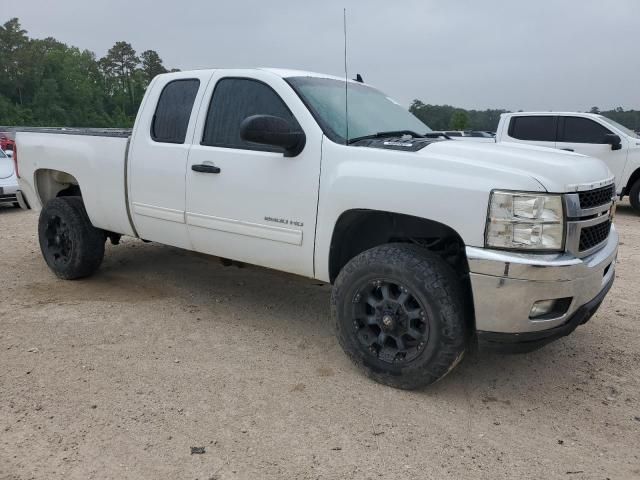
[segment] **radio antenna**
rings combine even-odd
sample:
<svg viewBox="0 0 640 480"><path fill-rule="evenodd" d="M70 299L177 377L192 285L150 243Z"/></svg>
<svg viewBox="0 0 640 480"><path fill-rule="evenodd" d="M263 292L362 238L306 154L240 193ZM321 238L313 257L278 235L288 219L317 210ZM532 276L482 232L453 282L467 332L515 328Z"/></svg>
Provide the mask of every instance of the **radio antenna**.
<svg viewBox="0 0 640 480"><path fill-rule="evenodd" d="M345 84L345 120L346 132L345 145L348 145L349 139L349 130L348 103L348 79L347 56L347 11L345 7L343 10L343 19L344 41L344 62Z"/></svg>

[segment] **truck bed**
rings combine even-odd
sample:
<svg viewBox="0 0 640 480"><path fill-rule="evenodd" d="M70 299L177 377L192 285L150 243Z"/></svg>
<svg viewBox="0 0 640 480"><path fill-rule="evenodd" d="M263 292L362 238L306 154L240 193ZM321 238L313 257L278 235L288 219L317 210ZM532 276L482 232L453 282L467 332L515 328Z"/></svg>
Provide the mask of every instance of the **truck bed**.
<svg viewBox="0 0 640 480"><path fill-rule="evenodd" d="M110 129L32 128L11 127L15 130L19 176L19 185L30 206L36 210L40 209L43 203L57 196L61 189L68 187L70 179L79 185L88 216L94 225L105 230L134 236L128 213L126 184L127 174L127 153L131 130L121 129Z"/></svg>

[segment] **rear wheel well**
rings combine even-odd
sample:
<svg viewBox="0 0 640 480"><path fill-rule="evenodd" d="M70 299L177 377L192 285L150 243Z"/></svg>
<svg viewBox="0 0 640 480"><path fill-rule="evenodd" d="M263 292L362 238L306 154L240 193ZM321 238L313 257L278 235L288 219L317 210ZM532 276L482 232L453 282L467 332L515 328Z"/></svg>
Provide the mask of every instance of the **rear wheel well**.
<svg viewBox="0 0 640 480"><path fill-rule="evenodd" d="M35 184L42 207L49 201L55 198L65 196L82 196L79 184L74 176L62 171L47 169L41 169L36 172L35 177Z"/></svg>
<svg viewBox="0 0 640 480"><path fill-rule="evenodd" d="M348 211L342 214L336 223L331 242L329 258L329 269L330 281L333 283L342 269L352 258L365 251L377 246L390 243L408 243L417 245L438 255L455 270L464 290L465 300L470 321L474 318L472 309L473 303L469 271L464 242L458 233L450 227L436 221L408 215L382 211L357 209Z"/></svg>

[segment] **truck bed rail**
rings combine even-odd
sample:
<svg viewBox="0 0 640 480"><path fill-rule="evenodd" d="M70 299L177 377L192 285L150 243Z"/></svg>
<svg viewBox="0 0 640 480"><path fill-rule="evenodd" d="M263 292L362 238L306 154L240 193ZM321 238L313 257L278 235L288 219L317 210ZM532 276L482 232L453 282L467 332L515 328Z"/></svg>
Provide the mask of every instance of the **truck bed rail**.
<svg viewBox="0 0 640 480"><path fill-rule="evenodd" d="M81 128L59 127L32 127L10 126L0 126L0 133L15 133L19 132L42 133L56 134L79 135L95 136L116 137L126 138L131 135L132 129L106 128Z"/></svg>

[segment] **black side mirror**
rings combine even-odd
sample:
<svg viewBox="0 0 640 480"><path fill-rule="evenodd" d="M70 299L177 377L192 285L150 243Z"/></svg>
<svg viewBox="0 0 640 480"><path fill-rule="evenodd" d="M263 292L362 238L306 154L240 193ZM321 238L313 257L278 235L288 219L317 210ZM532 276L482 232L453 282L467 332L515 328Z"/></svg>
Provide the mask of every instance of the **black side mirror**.
<svg viewBox="0 0 640 480"><path fill-rule="evenodd" d="M606 134L604 139L604 143L606 144L610 144L612 150L620 150L622 147L621 139L618 135L614 134Z"/></svg>
<svg viewBox="0 0 640 480"><path fill-rule="evenodd" d="M306 141L306 137L303 131L294 131L289 123L284 119L279 117L268 115L253 115L243 120L240 126L240 136L242 140L251 142L284 148L284 157L293 157L298 155L304 148Z"/></svg>

